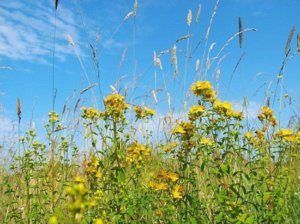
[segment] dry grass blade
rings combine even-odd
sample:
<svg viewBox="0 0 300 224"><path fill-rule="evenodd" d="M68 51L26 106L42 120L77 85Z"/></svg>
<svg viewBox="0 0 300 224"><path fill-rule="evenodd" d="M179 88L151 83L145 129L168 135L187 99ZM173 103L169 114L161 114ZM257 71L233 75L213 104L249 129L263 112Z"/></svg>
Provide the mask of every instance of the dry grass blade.
<svg viewBox="0 0 300 224"><path fill-rule="evenodd" d="M82 94L96 86L97 86L97 83L93 83L95 84L90 85L82 90L80 91L80 95L82 95Z"/></svg>
<svg viewBox="0 0 300 224"><path fill-rule="evenodd" d="M185 35L181 37L176 40L176 43L181 42L181 41L189 39L191 35Z"/></svg>
<svg viewBox="0 0 300 224"><path fill-rule="evenodd" d="M203 5L199 4L196 16L196 22L198 23L200 18L202 6Z"/></svg>
<svg viewBox="0 0 300 224"><path fill-rule="evenodd" d="M298 34L297 37L297 51L300 52L300 34Z"/></svg>
<svg viewBox="0 0 300 224"><path fill-rule="evenodd" d="M134 2L133 10L134 16L136 16L138 5L138 1L136 0Z"/></svg>
<svg viewBox="0 0 300 224"><path fill-rule="evenodd" d="M217 12L218 7L219 3L219 0L217 0L214 7L214 10L210 19L209 26L206 33L206 41L208 40L210 33L211 28L213 23L213 21Z"/></svg>
<svg viewBox="0 0 300 224"><path fill-rule="evenodd" d="M57 10L58 6L59 0L55 0L55 10Z"/></svg>
<svg viewBox="0 0 300 224"><path fill-rule="evenodd" d="M239 22L238 20L239 26L239 44L240 48L242 48L243 38L243 34L242 30L243 30L242 22L242 18L240 17L239 17Z"/></svg>
<svg viewBox="0 0 300 224"><path fill-rule="evenodd" d="M177 53L177 48L175 44L174 47L172 49L172 57L171 61L173 66L174 66L174 80L178 75L179 71L178 68Z"/></svg>
<svg viewBox="0 0 300 224"><path fill-rule="evenodd" d="M124 17L124 21L128 20L129 18L134 16L134 12L132 11L131 11Z"/></svg>
<svg viewBox="0 0 300 224"><path fill-rule="evenodd" d="M154 65L160 68L161 71L162 69L162 65L161 61L159 57L157 57L156 53L154 50L153 62L154 60Z"/></svg>
<svg viewBox="0 0 300 224"><path fill-rule="evenodd" d="M186 21L187 21L187 25L190 26L192 21L192 11L190 10L189 9L188 13Z"/></svg>
<svg viewBox="0 0 300 224"><path fill-rule="evenodd" d="M152 97L156 104L158 103L157 95L156 92L157 94L156 90L152 90L151 93Z"/></svg>
<svg viewBox="0 0 300 224"><path fill-rule="evenodd" d="M292 28L289 34L285 47L285 55L288 55L291 47L291 42L295 32L295 27L292 27Z"/></svg>
<svg viewBox="0 0 300 224"><path fill-rule="evenodd" d="M18 96L17 103L17 112L18 120L19 124L21 120L21 112L22 114L21 105L21 101L19 97Z"/></svg>
<svg viewBox="0 0 300 224"><path fill-rule="evenodd" d="M75 45L74 41L71 35L70 34L66 34L68 35L66 36L67 40L71 47L74 47Z"/></svg>
<svg viewBox="0 0 300 224"><path fill-rule="evenodd" d="M122 53L121 59L119 65L120 68L123 64L125 60L127 51L127 49L129 48L125 47Z"/></svg>

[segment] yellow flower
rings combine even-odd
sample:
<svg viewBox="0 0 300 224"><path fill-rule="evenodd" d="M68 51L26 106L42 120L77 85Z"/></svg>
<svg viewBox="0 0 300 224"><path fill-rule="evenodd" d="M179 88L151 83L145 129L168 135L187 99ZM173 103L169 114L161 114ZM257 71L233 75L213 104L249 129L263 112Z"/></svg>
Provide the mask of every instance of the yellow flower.
<svg viewBox="0 0 300 224"><path fill-rule="evenodd" d="M103 222L101 218L98 218L94 220L93 223L94 224L103 224Z"/></svg>
<svg viewBox="0 0 300 224"><path fill-rule="evenodd" d="M271 122L269 123L273 126L276 126L277 125L277 121L274 115L273 110L266 106L263 106L260 111L260 114L259 112L258 118L261 122L266 121Z"/></svg>
<svg viewBox="0 0 300 224"><path fill-rule="evenodd" d="M151 149L147 146L139 143L138 142L134 142L127 147L127 152L126 159L127 163L132 165L136 165L139 163L143 163L144 160L150 157L151 153Z"/></svg>
<svg viewBox="0 0 300 224"><path fill-rule="evenodd" d="M243 116L243 113L241 112L234 111L230 102L226 101L224 101L216 100L214 103L214 108L218 114L226 116L228 118L233 118L238 120L242 120Z"/></svg>
<svg viewBox="0 0 300 224"><path fill-rule="evenodd" d="M182 194L183 190L182 186L179 185L175 185L173 188L172 193L173 198L176 199L180 199L182 198Z"/></svg>
<svg viewBox="0 0 300 224"><path fill-rule="evenodd" d="M82 110L82 114L81 116L86 119L92 120L93 121L97 121L101 116L101 112L96 109L91 107L89 108L87 108L83 107Z"/></svg>
<svg viewBox="0 0 300 224"><path fill-rule="evenodd" d="M200 141L200 145L201 144L209 146L212 146L214 142L212 142L214 141L209 138L203 137L202 137Z"/></svg>
<svg viewBox="0 0 300 224"><path fill-rule="evenodd" d="M58 220L56 216L51 216L48 223L51 224L58 224Z"/></svg>
<svg viewBox="0 0 300 224"><path fill-rule="evenodd" d="M244 136L245 136L245 137L249 142L253 137L253 133L248 131L249 132L246 132Z"/></svg>
<svg viewBox="0 0 300 224"><path fill-rule="evenodd" d="M210 82L208 81L197 81L197 82L192 84L191 89L192 92L197 96L202 96L204 100L212 101L215 100L216 96L216 94Z"/></svg>
<svg viewBox="0 0 300 224"><path fill-rule="evenodd" d="M168 189L168 185L167 184L163 182L159 183L155 182L150 182L150 184L149 184L151 188L157 191L161 191L166 190Z"/></svg>
<svg viewBox="0 0 300 224"><path fill-rule="evenodd" d="M170 181L175 182L179 179L179 175L177 173L169 171L169 172L164 170L160 170L156 175L156 178L159 178L165 181Z"/></svg>
<svg viewBox="0 0 300 224"><path fill-rule="evenodd" d="M220 114L225 114L232 110L232 107L230 102L226 101L223 102L219 100L216 100L214 103L214 109Z"/></svg>
<svg viewBox="0 0 300 224"><path fill-rule="evenodd" d="M169 179L173 182L177 181L179 179L179 175L176 173L168 172L168 174L167 174Z"/></svg>
<svg viewBox="0 0 300 224"><path fill-rule="evenodd" d="M100 163L99 158L97 156L93 155L91 155L89 159L84 162L85 168L86 173L89 175L91 175L97 178L102 178L99 176L103 175L100 173L102 172L98 170Z"/></svg>
<svg viewBox="0 0 300 224"><path fill-rule="evenodd" d="M297 136L294 134L293 134L292 130L288 129L282 129L278 131L275 135L275 137L276 137L288 142L296 142L297 140Z"/></svg>
<svg viewBox="0 0 300 224"><path fill-rule="evenodd" d="M105 113L103 114L107 117L110 117L116 122L120 121L125 119L124 112L129 108L129 104L126 103L124 97L121 95L117 93L115 93L108 95L104 100L105 109L106 109Z"/></svg>
<svg viewBox="0 0 300 224"><path fill-rule="evenodd" d="M168 145L163 146L163 150L166 152L170 152L171 151L177 147L177 143L175 142L171 142L167 144Z"/></svg>
<svg viewBox="0 0 300 224"><path fill-rule="evenodd" d="M147 107L143 107L143 108L139 106L135 106L134 109L133 109L136 114L137 119L142 119L154 116L156 112L154 111L156 110Z"/></svg>
<svg viewBox="0 0 300 224"><path fill-rule="evenodd" d="M55 123L59 121L59 117L58 113L57 113L53 111L51 111L51 113L50 111L48 115L49 119L50 124L51 123Z"/></svg>
<svg viewBox="0 0 300 224"><path fill-rule="evenodd" d="M204 111L204 107L200 105L194 105L196 106L191 106L189 113L189 119L192 121L196 120L198 117L202 115Z"/></svg>
<svg viewBox="0 0 300 224"><path fill-rule="evenodd" d="M183 121L179 123L172 131L173 134L181 135L186 138L192 137L194 135L195 131L195 124L188 122L183 122Z"/></svg>

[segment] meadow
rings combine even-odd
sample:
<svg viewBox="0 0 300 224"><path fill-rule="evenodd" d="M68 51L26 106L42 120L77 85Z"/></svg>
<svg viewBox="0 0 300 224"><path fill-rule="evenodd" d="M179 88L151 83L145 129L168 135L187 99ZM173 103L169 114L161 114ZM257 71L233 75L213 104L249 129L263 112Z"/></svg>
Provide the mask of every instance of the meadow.
<svg viewBox="0 0 300 224"><path fill-rule="evenodd" d="M171 98L167 91L165 103L169 109L177 103L182 111L171 110L165 114L158 113L159 108L153 108L157 99L157 93L153 91L151 97L152 103L135 103L121 87L111 85L111 91L102 97L96 98L97 104L89 106L79 104L79 99L74 100L72 111L76 119L72 120L64 106L62 112L50 111L45 126L45 137L34 129L22 130L22 101L17 98L15 114L18 122L17 139L9 150L4 143L1 147L2 158L8 157L0 168L0 223L47 223L51 224L70 223L78 224L85 223L101 224L106 223L211 223L259 224L264 223L300 223L300 126L285 127L280 123L286 123L277 118L278 108L273 105L282 104L284 97L282 83L283 73L288 58L300 52L300 36L295 35L295 28L288 34L282 66L276 78L276 90L264 99L255 120L248 121L247 112L249 106L246 101L240 110L234 107L233 103L219 98L219 89L218 76L215 81L208 78L213 63L221 65L223 50L230 44L243 44L244 33L256 31L242 26L242 17L237 20L237 30L220 49L215 57L211 56L214 47L208 40L219 1L216 1L204 39L205 50L201 61L197 61L194 81L190 82L184 78L178 85L183 94L177 102L171 102ZM186 77L191 53L189 28L199 15L189 10L186 17L187 35L177 39L176 44L165 51L154 53L152 65L158 71L162 69L163 55L169 55L171 59L173 79L179 76ZM97 93L97 84L86 87L79 95L90 93L92 99ZM125 16L124 21L132 19L137 15L138 2L134 1L133 9ZM176 45L180 42L186 43L187 51L179 58ZM67 36L71 48L75 45L72 36ZM59 2L55 0L54 10L59 10ZM74 52L80 64L81 54ZM53 91L53 109L56 95ZM93 62L97 65L98 58L94 57ZM83 66L83 73L88 76ZM235 69L239 66L239 60Z"/></svg>

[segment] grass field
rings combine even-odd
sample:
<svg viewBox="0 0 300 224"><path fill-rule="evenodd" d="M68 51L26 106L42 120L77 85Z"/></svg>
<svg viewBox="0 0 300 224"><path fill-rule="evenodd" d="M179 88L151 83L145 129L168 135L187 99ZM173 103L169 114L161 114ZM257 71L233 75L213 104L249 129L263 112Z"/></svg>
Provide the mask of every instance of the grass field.
<svg viewBox="0 0 300 224"><path fill-rule="evenodd" d="M300 126L284 127L279 123L289 123L275 118L278 111L274 109L274 102L282 102L282 73L292 52L295 29L288 35L282 70L276 78L277 84L275 91L267 97L266 104L260 108L255 120L249 120L247 100L239 111L231 102L219 99L219 81L210 81L205 77L210 71L211 63L221 63L223 50L235 40L242 46L245 31L250 33L256 29L243 29L241 17L237 22L239 29L224 45L215 58L209 58L213 47L207 41L219 1L217 1L206 34L206 48L202 57L210 63L197 62L195 80L191 83L183 78L179 86L183 87L183 93L178 103L172 101L167 89L162 90L167 95L165 103L171 111L163 114L152 108L157 100L156 91L152 92L153 103L136 103L120 88L113 86L107 95L97 98L96 86L90 85L79 94L90 93L98 103L91 107L79 104L80 98L75 99L72 110L77 111L70 115L64 108L60 114L53 110L49 112L44 135L33 128L22 130L22 101L18 99L15 113L18 127L14 144L8 148L6 143L1 146L2 160L0 171L0 223L47 223L51 224L68 223L212 223L260 224L265 223L300 223ZM187 50L182 58L177 57L177 46L173 46L165 52L154 53L153 67L158 70L162 69L162 55L170 54L174 83L177 76L187 76L188 58L191 54L189 33L176 42L187 41ZM139 4L134 0L133 10L125 17L124 21L134 18ZM196 16L189 10L186 19L187 27L191 26ZM173 104L180 104L181 111L171 110ZM296 53L300 48L300 38L298 34L297 40ZM71 36L67 36L71 47L75 45ZM81 64L80 51L74 53ZM55 9L59 8L59 2L55 1ZM83 66L83 73L89 78Z"/></svg>

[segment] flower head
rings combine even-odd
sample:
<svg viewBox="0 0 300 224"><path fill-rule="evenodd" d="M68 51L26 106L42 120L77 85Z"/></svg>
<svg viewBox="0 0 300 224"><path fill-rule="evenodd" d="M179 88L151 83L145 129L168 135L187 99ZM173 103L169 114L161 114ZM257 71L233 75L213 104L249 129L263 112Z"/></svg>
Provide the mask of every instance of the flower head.
<svg viewBox="0 0 300 224"><path fill-rule="evenodd" d="M191 89L191 90L196 96L200 96L204 99L202 100L214 101L216 97L216 92L214 91L212 86L210 82L208 81L197 81L197 82L192 84Z"/></svg>
<svg viewBox="0 0 300 224"><path fill-rule="evenodd" d="M265 121L269 122L272 126L276 126L277 125L277 121L274 115L274 114L273 110L266 106L263 106L260 111L259 116L258 114L258 118L261 122Z"/></svg>
<svg viewBox="0 0 300 224"><path fill-rule="evenodd" d="M155 114L155 110L147 107L135 106L134 109L133 109L136 114L136 118L138 119L142 119L154 116Z"/></svg>
<svg viewBox="0 0 300 224"><path fill-rule="evenodd" d="M121 95L117 93L115 93L108 95L104 100L105 109L106 109L104 114L106 115L104 116L110 117L116 122L124 120L125 118L124 114L127 109L129 108L129 104L126 103L124 97Z"/></svg>
<svg viewBox="0 0 300 224"><path fill-rule="evenodd" d="M296 142L297 140L297 136L291 131L293 130L287 129L282 129L280 130L275 133L275 137L283 140L287 142Z"/></svg>
<svg viewBox="0 0 300 224"><path fill-rule="evenodd" d="M179 185L176 184L173 188L172 193L172 195L174 199L181 199L182 197L183 187Z"/></svg>
<svg viewBox="0 0 300 224"><path fill-rule="evenodd" d="M101 116L101 112L95 108L90 107L90 108L83 107L82 109L82 113L81 115L84 119L88 119L92 121L97 121Z"/></svg>
<svg viewBox="0 0 300 224"><path fill-rule="evenodd" d="M192 121L196 120L198 117L202 115L204 111L204 107L200 105L193 105L195 106L191 106L189 113L189 119Z"/></svg>
<svg viewBox="0 0 300 224"><path fill-rule="evenodd" d="M195 124L189 122L185 122L181 121L172 131L173 134L179 135L186 138L192 137L194 134L196 129Z"/></svg>

